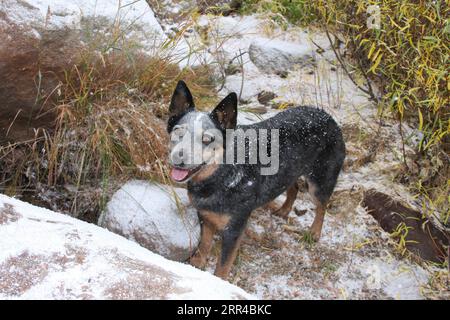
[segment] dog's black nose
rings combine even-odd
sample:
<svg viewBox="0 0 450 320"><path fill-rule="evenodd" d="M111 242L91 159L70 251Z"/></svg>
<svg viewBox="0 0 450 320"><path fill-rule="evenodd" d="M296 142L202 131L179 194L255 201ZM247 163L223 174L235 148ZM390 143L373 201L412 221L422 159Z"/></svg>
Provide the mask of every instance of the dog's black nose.
<svg viewBox="0 0 450 320"><path fill-rule="evenodd" d="M184 158L184 154L181 150L177 152L171 154L170 158L172 165L174 165L178 167L184 167L186 164L186 162Z"/></svg>

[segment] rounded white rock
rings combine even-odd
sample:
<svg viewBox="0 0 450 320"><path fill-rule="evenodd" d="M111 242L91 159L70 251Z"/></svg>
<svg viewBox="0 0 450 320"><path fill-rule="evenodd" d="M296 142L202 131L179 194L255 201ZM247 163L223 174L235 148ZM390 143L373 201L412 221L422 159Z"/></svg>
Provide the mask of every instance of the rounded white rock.
<svg viewBox="0 0 450 320"><path fill-rule="evenodd" d="M198 246L200 235L200 225L196 210L190 205L186 189L174 188L164 185L137 180L132 180L123 185L112 197L99 219L99 225L138 243L142 246L171 260L180 261L186 261L192 254Z"/></svg>

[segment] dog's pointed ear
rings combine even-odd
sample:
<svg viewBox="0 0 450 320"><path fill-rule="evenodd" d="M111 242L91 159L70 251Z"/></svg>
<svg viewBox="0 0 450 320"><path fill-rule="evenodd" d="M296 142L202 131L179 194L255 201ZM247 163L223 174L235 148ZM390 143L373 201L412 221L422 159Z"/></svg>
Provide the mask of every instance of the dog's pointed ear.
<svg viewBox="0 0 450 320"><path fill-rule="evenodd" d="M184 81L180 80L177 85L172 96L171 101L169 107L169 116L167 129L169 133L178 120L185 114L190 111L193 111L195 108L192 95Z"/></svg>
<svg viewBox="0 0 450 320"><path fill-rule="evenodd" d="M169 115L172 116L183 114L195 108L192 95L184 81L180 80L177 85L172 96L171 101L169 108Z"/></svg>
<svg viewBox="0 0 450 320"><path fill-rule="evenodd" d="M222 129L235 129L237 122L237 95L233 92L226 96L217 106L211 113L212 119L216 121L220 125Z"/></svg>

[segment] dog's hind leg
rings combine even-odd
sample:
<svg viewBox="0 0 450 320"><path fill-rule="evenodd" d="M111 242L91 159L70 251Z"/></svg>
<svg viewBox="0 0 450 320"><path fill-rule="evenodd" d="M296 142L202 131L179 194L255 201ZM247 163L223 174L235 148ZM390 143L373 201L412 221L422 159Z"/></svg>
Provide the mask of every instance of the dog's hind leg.
<svg viewBox="0 0 450 320"><path fill-rule="evenodd" d="M310 228L311 235L314 241L319 241L321 234L326 208L328 197L324 197L320 195L320 191L316 183L308 179L308 191L311 196L316 207L315 212L315 217L313 222Z"/></svg>
<svg viewBox="0 0 450 320"><path fill-rule="evenodd" d="M271 212L274 214L286 219L290 211L291 211L299 190L299 186L297 182L296 182L290 186L287 190L287 196L286 200L282 206L282 207L277 210Z"/></svg>
<svg viewBox="0 0 450 320"><path fill-rule="evenodd" d="M320 168L316 168L310 176L306 178L308 185L308 191L316 207L316 215L310 230L313 240L318 241L320 238L327 205L332 194L340 171L340 166L330 166L326 169Z"/></svg>
<svg viewBox="0 0 450 320"><path fill-rule="evenodd" d="M316 215L310 230L313 240L317 241L320 239L326 208L329 200L334 190L345 156L345 146L343 141L339 138L336 143L323 150L318 156L315 165L310 173L306 178L308 185L308 190L316 206Z"/></svg>

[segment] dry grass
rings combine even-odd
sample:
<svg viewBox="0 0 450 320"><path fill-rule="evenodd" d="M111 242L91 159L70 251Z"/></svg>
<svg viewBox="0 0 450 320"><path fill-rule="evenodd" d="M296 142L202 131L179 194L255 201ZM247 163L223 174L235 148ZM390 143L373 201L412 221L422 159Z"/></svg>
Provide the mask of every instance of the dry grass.
<svg viewBox="0 0 450 320"><path fill-rule="evenodd" d="M35 138L28 141L6 145L0 147L0 161L2 168L1 185L7 194L24 196L28 200L88 221L95 221L112 191L124 180L132 178L154 179L168 183L166 176L167 137L165 120L169 100L177 81L182 78L189 83L200 107L204 108L215 95L214 85L210 70L205 66L180 70L178 66L172 63L170 57L150 57L138 50L113 50L106 53L85 47L80 55L82 61L67 71L55 89L47 96L41 98L42 103L52 103L53 107L50 112L54 114L55 124L52 130L37 130Z"/></svg>

